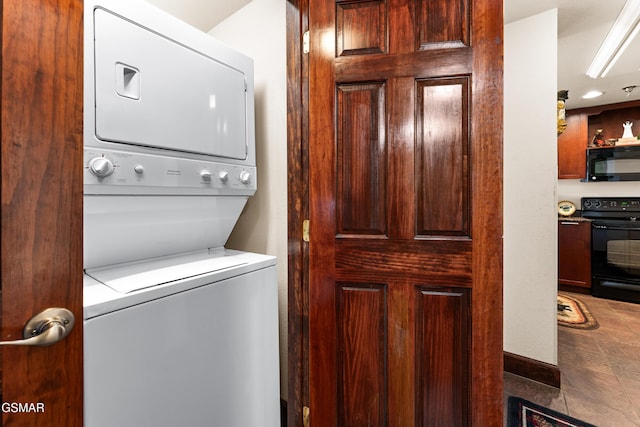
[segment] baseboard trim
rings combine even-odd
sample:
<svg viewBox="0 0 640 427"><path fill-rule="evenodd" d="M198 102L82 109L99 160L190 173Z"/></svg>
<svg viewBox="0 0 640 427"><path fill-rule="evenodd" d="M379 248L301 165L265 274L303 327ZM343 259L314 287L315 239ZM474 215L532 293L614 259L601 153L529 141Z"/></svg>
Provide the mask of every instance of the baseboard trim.
<svg viewBox="0 0 640 427"><path fill-rule="evenodd" d="M554 365L504 351L504 371L536 381L553 387L560 388L561 382L561 375L559 367Z"/></svg>

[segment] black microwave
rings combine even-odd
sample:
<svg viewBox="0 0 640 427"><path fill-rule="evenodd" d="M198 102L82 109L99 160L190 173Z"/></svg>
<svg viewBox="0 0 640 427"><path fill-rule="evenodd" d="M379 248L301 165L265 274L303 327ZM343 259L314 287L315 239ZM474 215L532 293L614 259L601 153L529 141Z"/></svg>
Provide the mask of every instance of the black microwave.
<svg viewBox="0 0 640 427"><path fill-rule="evenodd" d="M587 162L586 181L592 182L603 181L640 181L640 145L631 145L629 146L621 146L587 149Z"/></svg>

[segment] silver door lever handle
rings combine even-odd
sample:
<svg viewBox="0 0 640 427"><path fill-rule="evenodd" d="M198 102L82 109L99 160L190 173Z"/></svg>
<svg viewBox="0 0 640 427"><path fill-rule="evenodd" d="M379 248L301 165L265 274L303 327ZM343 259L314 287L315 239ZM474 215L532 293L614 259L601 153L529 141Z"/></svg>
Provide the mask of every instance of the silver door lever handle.
<svg viewBox="0 0 640 427"><path fill-rule="evenodd" d="M0 341L0 345L7 346L48 346L58 342L67 336L74 326L75 318L72 312L63 308L48 308L28 321L23 330L23 335L24 339L12 341Z"/></svg>

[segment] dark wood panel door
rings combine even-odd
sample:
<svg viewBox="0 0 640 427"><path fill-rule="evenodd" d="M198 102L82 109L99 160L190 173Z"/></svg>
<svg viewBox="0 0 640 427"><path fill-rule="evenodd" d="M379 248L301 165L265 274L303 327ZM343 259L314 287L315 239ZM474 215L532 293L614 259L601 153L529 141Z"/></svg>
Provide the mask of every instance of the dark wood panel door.
<svg viewBox="0 0 640 427"><path fill-rule="evenodd" d="M2 133L1 171L2 189L1 247L2 300L0 341L12 341L22 338L22 330L28 320L48 307L65 307L75 315L75 327L65 339L49 347L2 347L2 426L79 427L83 424L82 285L82 44L83 1L79 0L2 0Z"/></svg>
<svg viewBox="0 0 640 427"><path fill-rule="evenodd" d="M419 0L309 1L310 52L309 59L309 203L310 232L309 261L309 398L311 426L502 426L502 0Z"/></svg>

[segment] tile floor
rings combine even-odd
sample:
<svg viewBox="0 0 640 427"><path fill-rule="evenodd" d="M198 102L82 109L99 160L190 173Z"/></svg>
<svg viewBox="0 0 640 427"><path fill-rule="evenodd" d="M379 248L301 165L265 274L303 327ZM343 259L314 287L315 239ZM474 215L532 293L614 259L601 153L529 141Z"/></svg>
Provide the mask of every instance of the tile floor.
<svg viewBox="0 0 640 427"><path fill-rule="evenodd" d="M507 396L514 395L601 427L640 427L640 305L598 298L587 295L566 293L583 301L599 323L599 328L594 330L582 330L563 327L558 328L558 364L561 371L561 389L548 386L505 372L505 406Z"/></svg>

